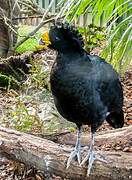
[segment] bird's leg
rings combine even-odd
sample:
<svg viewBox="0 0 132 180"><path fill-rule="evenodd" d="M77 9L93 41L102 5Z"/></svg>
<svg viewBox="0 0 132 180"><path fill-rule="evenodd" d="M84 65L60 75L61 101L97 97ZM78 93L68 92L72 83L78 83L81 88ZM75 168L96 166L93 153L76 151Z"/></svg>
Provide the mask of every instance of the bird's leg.
<svg viewBox="0 0 132 180"><path fill-rule="evenodd" d="M88 161L88 165L87 176L89 176L91 171L92 166L95 159L99 160L100 161L107 162L103 157L102 159L100 155L100 157L95 156L94 149L93 151L94 145L94 140L95 134L93 133L91 133L90 141L90 145L89 150L87 155L82 162L81 165Z"/></svg>
<svg viewBox="0 0 132 180"><path fill-rule="evenodd" d="M71 153L69 159L68 157L67 165L67 169L69 167L72 160L73 159L76 157L77 157L77 160L80 165L81 161L81 156L80 158L81 151L81 145L80 140L82 132L82 126L79 126L78 129L77 137L76 144L74 149Z"/></svg>
<svg viewBox="0 0 132 180"><path fill-rule="evenodd" d="M92 165L95 159L95 155L93 150L94 142L94 138L95 134L93 133L91 133L90 142L89 150L87 155L82 162L81 165L88 161L88 165L87 176L91 175L90 174L90 170L91 172Z"/></svg>

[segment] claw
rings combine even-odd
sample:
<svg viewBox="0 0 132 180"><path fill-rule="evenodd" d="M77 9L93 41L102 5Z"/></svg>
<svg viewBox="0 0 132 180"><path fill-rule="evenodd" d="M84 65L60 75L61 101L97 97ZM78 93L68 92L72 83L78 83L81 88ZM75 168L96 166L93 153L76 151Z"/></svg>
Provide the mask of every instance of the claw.
<svg viewBox="0 0 132 180"><path fill-rule="evenodd" d="M81 166L87 162L89 158L89 155L87 155L83 160L80 165Z"/></svg>
<svg viewBox="0 0 132 180"><path fill-rule="evenodd" d="M81 159L80 152L77 153L77 159L80 166L81 163Z"/></svg>
<svg viewBox="0 0 132 180"><path fill-rule="evenodd" d="M95 155L94 151L89 152L88 154L81 163L80 165L81 167L84 163L88 162L87 176L89 176L91 171L92 166L95 160L101 161L102 162L107 163L107 160L102 156L101 158L101 155Z"/></svg>
<svg viewBox="0 0 132 180"><path fill-rule="evenodd" d="M95 157L97 158L95 159L101 162L108 163L108 162L104 156L99 154L98 153Z"/></svg>
<svg viewBox="0 0 132 180"><path fill-rule="evenodd" d="M92 166L95 160L96 160L107 163L107 160L101 155L95 155L94 150L93 152L94 138L94 134L92 134L91 139L89 151L87 155L81 163L80 166L81 166L86 162L88 162L87 176L89 176L92 168Z"/></svg>
<svg viewBox="0 0 132 180"><path fill-rule="evenodd" d="M65 168L69 168L70 164L73 158L74 159L76 156L77 158L77 160L80 166L81 160L80 151L80 147L79 149L75 149L75 150L71 152L70 157L68 159L67 163L67 167Z"/></svg>
<svg viewBox="0 0 132 180"><path fill-rule="evenodd" d="M95 156L94 152L93 151L90 155L89 159L89 163L87 172L87 176L89 176L91 171L92 166L95 159L96 159Z"/></svg>

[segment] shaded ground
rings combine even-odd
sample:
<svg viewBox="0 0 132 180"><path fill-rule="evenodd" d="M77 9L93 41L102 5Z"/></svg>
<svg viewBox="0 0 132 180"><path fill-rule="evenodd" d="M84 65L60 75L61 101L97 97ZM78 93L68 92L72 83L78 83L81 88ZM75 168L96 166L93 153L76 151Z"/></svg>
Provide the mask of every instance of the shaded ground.
<svg viewBox="0 0 132 180"><path fill-rule="evenodd" d="M35 134L58 133L64 132L66 130L70 131L74 131L74 135L77 132L74 125L65 121L59 116L54 107L52 98L49 92L48 81L49 73L51 65L55 56L54 52L50 51L50 52L42 54L38 54L34 55L36 63L40 62L39 63L40 68L37 63L37 69L34 65L36 73L37 74L33 73L32 77L29 77L27 81L24 86L25 86L21 92L17 92L13 90L8 91L10 92L5 92L1 90L0 95L0 111L1 119L0 124L6 127L14 128L18 130L25 131L30 133L34 132ZM44 175L40 172L30 167L26 167L22 164L10 161L0 156L0 180L16 180L20 179L27 180L41 180L45 179L49 180L56 179L62 179L59 177L48 175L49 174ZM125 76L122 80L123 87L124 91L124 106L125 122L125 126L129 126L132 125L132 69L125 73ZM109 150L129 152L132 153L132 142L128 142L128 144L120 144L120 142L112 148L107 144L97 148L109 151ZM112 129L107 123L104 123L98 131L100 132L105 131ZM84 127L84 133L89 133L89 128Z"/></svg>

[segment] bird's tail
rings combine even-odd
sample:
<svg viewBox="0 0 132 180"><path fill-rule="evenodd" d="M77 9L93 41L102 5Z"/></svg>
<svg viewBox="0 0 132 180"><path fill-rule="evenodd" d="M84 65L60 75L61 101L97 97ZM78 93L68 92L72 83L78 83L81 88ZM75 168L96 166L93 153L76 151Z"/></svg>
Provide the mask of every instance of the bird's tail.
<svg viewBox="0 0 132 180"><path fill-rule="evenodd" d="M110 112L110 113L106 118L106 120L111 126L115 128L119 128L123 127L124 123L124 114L122 109L120 112Z"/></svg>

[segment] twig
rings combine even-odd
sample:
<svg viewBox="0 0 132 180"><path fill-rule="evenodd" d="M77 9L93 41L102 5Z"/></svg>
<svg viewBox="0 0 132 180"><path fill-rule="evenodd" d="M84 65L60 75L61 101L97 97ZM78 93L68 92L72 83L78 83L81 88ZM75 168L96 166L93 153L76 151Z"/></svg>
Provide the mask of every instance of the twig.
<svg viewBox="0 0 132 180"><path fill-rule="evenodd" d="M20 4L26 6L24 7L28 7L28 8L32 10L30 11L37 12L37 9L33 8L33 6L25 2L19 1Z"/></svg>
<svg viewBox="0 0 132 180"><path fill-rule="evenodd" d="M52 6L52 5L54 2L54 0L52 0L48 7L44 13L41 21L37 27L24 38L15 45L14 49L15 49L23 43L28 39L30 39L28 38L32 36L43 26L45 25L43 24L46 24L50 22L54 21L54 18L49 19L45 21L44 20L47 14Z"/></svg>
<svg viewBox="0 0 132 180"><path fill-rule="evenodd" d="M43 21L43 24L42 22L38 28L38 26L31 32L25 37L16 44L14 48L15 49L22 44L28 39L32 37L42 26L48 23L53 21L54 19L55 18L51 18L45 21Z"/></svg>
<svg viewBox="0 0 132 180"><path fill-rule="evenodd" d="M13 20L13 14L15 10L16 6L19 10L20 12L20 7L18 3L18 0L15 0L12 11L11 12L11 16Z"/></svg>
<svg viewBox="0 0 132 180"><path fill-rule="evenodd" d="M49 5L45 12L44 13L42 18L42 22L43 22L47 14L51 8L55 0L52 0ZM40 22L40 24L41 24L41 23ZM38 24L38 26L39 26L39 25Z"/></svg>
<svg viewBox="0 0 132 180"><path fill-rule="evenodd" d="M10 28L15 34L18 34L16 30L7 22L10 21L4 14L3 18L6 26Z"/></svg>
<svg viewBox="0 0 132 180"><path fill-rule="evenodd" d="M24 19L37 18L42 18L44 16L42 15L38 15L34 16L29 16L17 17L13 18L12 20ZM52 15L51 14L50 18L55 17L56 14ZM47 19L47 18L46 17L46 19Z"/></svg>

